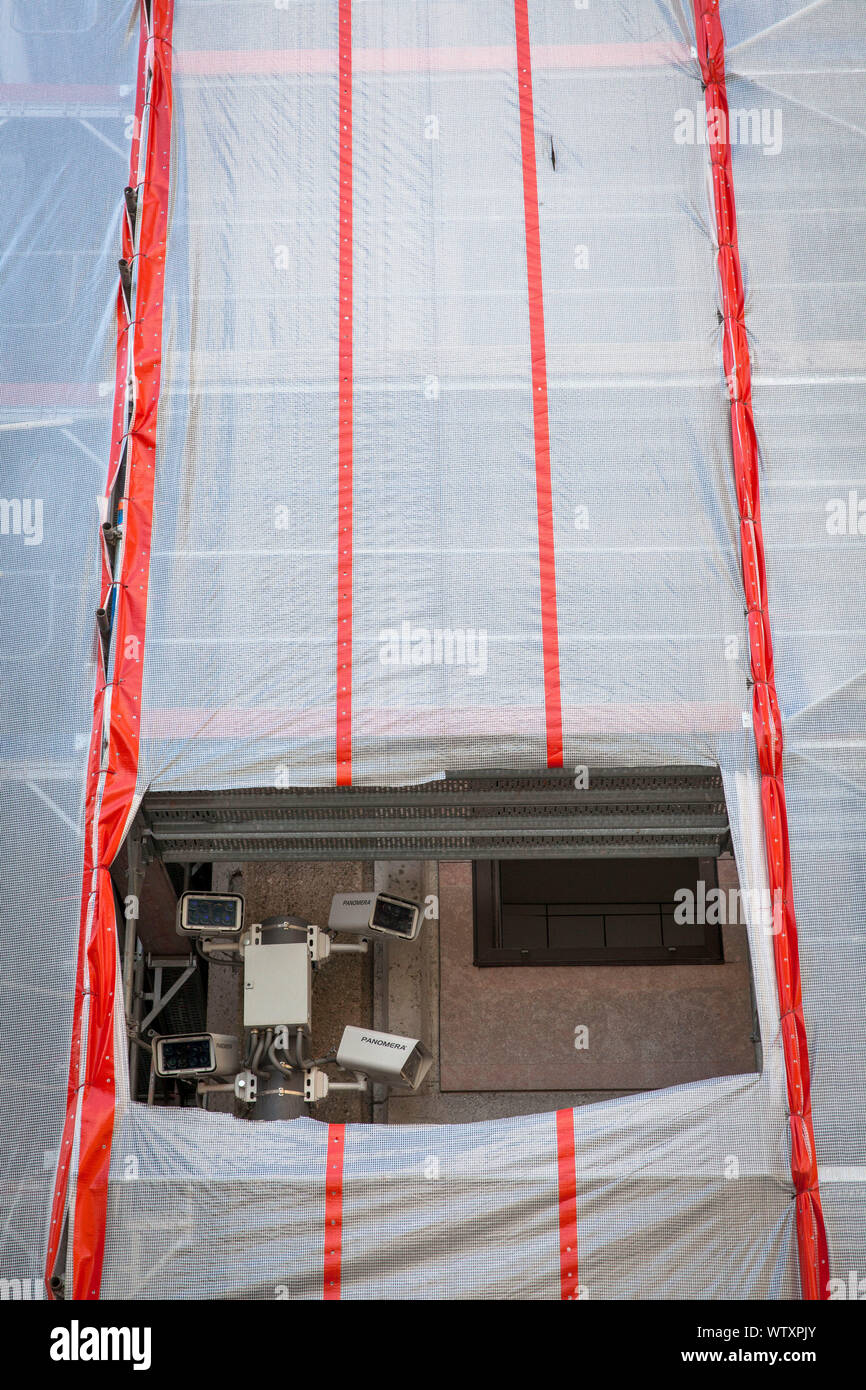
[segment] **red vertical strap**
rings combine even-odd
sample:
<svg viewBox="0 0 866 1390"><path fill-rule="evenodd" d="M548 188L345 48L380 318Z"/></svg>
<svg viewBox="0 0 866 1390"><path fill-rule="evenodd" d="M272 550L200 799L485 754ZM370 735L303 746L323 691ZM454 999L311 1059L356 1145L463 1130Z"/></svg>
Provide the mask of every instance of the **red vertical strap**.
<svg viewBox="0 0 866 1390"><path fill-rule="evenodd" d="M531 62L527 0L515 0L515 22L527 271L536 483L545 710L548 767L563 766L563 739L552 494L546 357Z"/></svg>
<svg viewBox="0 0 866 1390"><path fill-rule="evenodd" d="M338 370L339 374L338 411L338 640L336 707L336 782L338 786L352 785L352 642L353 568L353 160L352 137L352 51L351 0L339 0L338 14L339 158L339 254L338 262L339 330Z"/></svg>
<svg viewBox="0 0 866 1390"><path fill-rule="evenodd" d="M577 1198L576 1165L573 1110L566 1109L556 1112L559 1210L561 1297L564 1301L576 1300L578 1296Z"/></svg>
<svg viewBox="0 0 866 1390"><path fill-rule="evenodd" d="M329 1124L327 1150L325 1212L324 1271L323 1296L325 1300L340 1300L341 1292L343 1201L343 1178L345 1135L345 1124Z"/></svg>
<svg viewBox="0 0 866 1390"><path fill-rule="evenodd" d="M141 5L141 39L130 182L138 191L136 255L125 218L121 240L124 259L134 263L135 299L132 323L127 323L119 292L114 426L108 485L110 492L125 445L126 461L122 533L116 572L112 575L104 549L99 605L105 609L114 587L111 671L105 669L100 646L85 800L85 840L79 949L75 991L67 1109L54 1188L46 1265L46 1281L53 1274L58 1257L76 1137L78 1150L72 1233L72 1299L98 1298L103 1264L110 1156L115 1117L114 1025L117 951L115 906L109 867L121 845L134 799L138 766L142 679L154 486L157 405L159 395L171 128L171 41L173 0L152 0L148 25L148 6ZM126 432L127 382L130 366L134 380L132 419ZM143 176L139 182L141 138L146 139ZM149 115L142 135L146 94Z"/></svg>
<svg viewBox="0 0 866 1390"><path fill-rule="evenodd" d="M791 1162L796 1198L796 1224L802 1297L811 1300L829 1298L829 1257L819 1186L811 1108L809 1073L782 765L782 725L775 684L759 499L758 451L752 407L750 356L744 321L745 300L737 235L725 70L725 43L718 0L693 0L698 55L704 86L718 248L718 270L723 312L723 363L731 405L732 448L739 511L743 582L748 615L754 732L761 778L761 797L769 880L774 908L774 954L786 1074L791 1140Z"/></svg>

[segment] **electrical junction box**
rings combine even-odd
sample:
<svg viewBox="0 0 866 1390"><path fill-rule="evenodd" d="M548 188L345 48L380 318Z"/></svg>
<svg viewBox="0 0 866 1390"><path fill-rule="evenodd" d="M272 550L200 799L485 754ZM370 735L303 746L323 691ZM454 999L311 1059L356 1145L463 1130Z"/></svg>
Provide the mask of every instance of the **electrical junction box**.
<svg viewBox="0 0 866 1390"><path fill-rule="evenodd" d="M311 956L306 942L300 943L247 945L244 952L244 1027L284 1027L304 1029L309 1034L311 1023Z"/></svg>

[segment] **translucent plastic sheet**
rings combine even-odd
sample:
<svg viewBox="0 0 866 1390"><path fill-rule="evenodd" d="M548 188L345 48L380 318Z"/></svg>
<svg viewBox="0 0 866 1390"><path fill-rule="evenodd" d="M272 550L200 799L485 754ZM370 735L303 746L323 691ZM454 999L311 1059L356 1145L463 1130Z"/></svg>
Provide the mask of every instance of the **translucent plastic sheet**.
<svg viewBox="0 0 866 1390"><path fill-rule="evenodd" d="M2 1003L0 1194L0 1276L40 1291L48 1208L66 1100L72 1001L81 902L84 780L92 716L99 551L97 498L105 491L113 393L114 315L122 190L127 178L135 54L127 11L97 0L77 6L9 2L0 9L0 316L3 324L2 383L0 387L0 475L2 483L0 686L2 835L0 996Z"/></svg>
<svg viewBox="0 0 866 1390"><path fill-rule="evenodd" d="M174 22L171 199L139 791L334 784L340 557L340 111L337 4L242 5L178 0ZM539 470L519 81L513 5L368 2L352 6L352 781L399 784L465 768L546 766L550 729L543 647L552 622L539 543ZM582 8L529 3L564 764L721 764L742 885L767 887L727 398L722 367L714 221L691 7L667 0ZM738 111L732 158L761 467L761 497L812 1079L814 1119L833 1272L864 1268L864 829L862 565L862 305L856 301L862 240L865 16L859 4L723 3L729 106ZM574 1111L580 1292L591 1297L792 1297L798 1288L785 1079L771 938L752 922L750 939L763 1051L762 1075L707 1082ZM152 1110L120 1099L113 1150L103 1294L108 1297L322 1297L328 1128L310 1121L257 1125L212 1114ZM341 1297L561 1297L561 1202L553 1115L467 1126L347 1128L343 1180ZM18 778L14 822L23 835L11 995L45 987L51 967L66 1020L53 1093L5 1086L16 1134L34 1113L45 1132L12 1174L29 1263L39 1270L46 1189L42 1153L59 1134L81 871L73 830ZM60 431L59 489L82 513L54 542L83 596L54 646L29 682L12 762L25 764L76 717L87 733L95 521L86 511L104 483L109 404L81 450ZM102 310L78 318L66 353L87 378L108 356L123 159L106 152L104 205L91 193L76 228L99 227ZM73 876L67 922L53 905L51 961L33 895L61 896L60 875ZM87 43L112 54L122 38L102 17ZM78 824L83 753L62 806ZM56 670L80 684L78 704L56 688ZM12 1014L37 1048L37 1019ZM13 302L33 306L18 277Z"/></svg>
<svg viewBox="0 0 866 1390"><path fill-rule="evenodd" d="M354 366L352 781L412 781L463 768L546 765L543 633L520 124L512 5L366 4L353 10ZM337 635L338 138L336 62L302 55L335 52L337 8L296 4L213 28L218 7L180 6L176 18L174 203L160 422L162 444L152 562L141 788L272 785L279 771L294 784L333 784ZM743 664L725 657L726 637L744 634L735 511L717 359L717 327L703 148L674 143L674 113L700 96L677 11L646 3L629 14L532 6L531 31L550 426L550 460L566 762L712 762L718 732L741 727ZM422 659L436 632L482 634L484 650L463 660Z"/></svg>
<svg viewBox="0 0 866 1390"><path fill-rule="evenodd" d="M866 402L861 254L866 208L866 112L862 79L866 17L861 6L844 0L837 4L779 6L758 24L735 20L728 33L728 94L732 106L772 112L766 128L778 131L781 149L739 141L732 149L740 243L748 292L746 316L752 358L754 407L762 454L762 514L774 641L776 684L785 727L785 774L817 1151L834 1276L863 1267L866 1220L866 1031L862 1010L866 989L866 743L866 633L862 619L866 525L866 459L861 428Z"/></svg>

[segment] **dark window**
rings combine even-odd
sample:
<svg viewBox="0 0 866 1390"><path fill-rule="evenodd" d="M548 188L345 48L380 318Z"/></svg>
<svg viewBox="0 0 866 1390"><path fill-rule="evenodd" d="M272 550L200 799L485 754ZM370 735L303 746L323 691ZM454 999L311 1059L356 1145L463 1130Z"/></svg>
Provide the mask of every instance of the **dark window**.
<svg viewBox="0 0 866 1390"><path fill-rule="evenodd" d="M698 904L717 883L716 859L584 859L475 861L474 866L475 965L624 964L722 962L721 930L715 925L675 921L679 890L691 890Z"/></svg>

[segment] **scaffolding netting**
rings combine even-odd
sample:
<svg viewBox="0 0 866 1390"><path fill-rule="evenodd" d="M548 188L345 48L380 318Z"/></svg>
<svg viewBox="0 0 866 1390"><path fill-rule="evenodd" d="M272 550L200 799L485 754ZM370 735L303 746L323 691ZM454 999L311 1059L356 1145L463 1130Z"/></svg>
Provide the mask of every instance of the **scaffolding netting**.
<svg viewBox="0 0 866 1390"><path fill-rule="evenodd" d="M79 1295L115 1298L783 1298L826 1289L821 1212L834 1276L866 1264L866 740L866 633L861 622L866 511L862 254L866 216L866 12L856 0L639 0L628 7L497 0L165 1L136 6L8 3L2 16L0 305L8 349L0 393L3 583L3 1185L0 1275L41 1286L47 1248ZM741 884L759 897L782 884L784 921L748 923L762 1070L533 1117L451 1126L327 1126L310 1119L260 1124L199 1110L149 1107L129 1100L109 862L147 792L408 784L477 769L720 767ZM330 1144L339 1145L339 1257L327 1255ZM118 550L99 531L116 480L127 506Z"/></svg>

